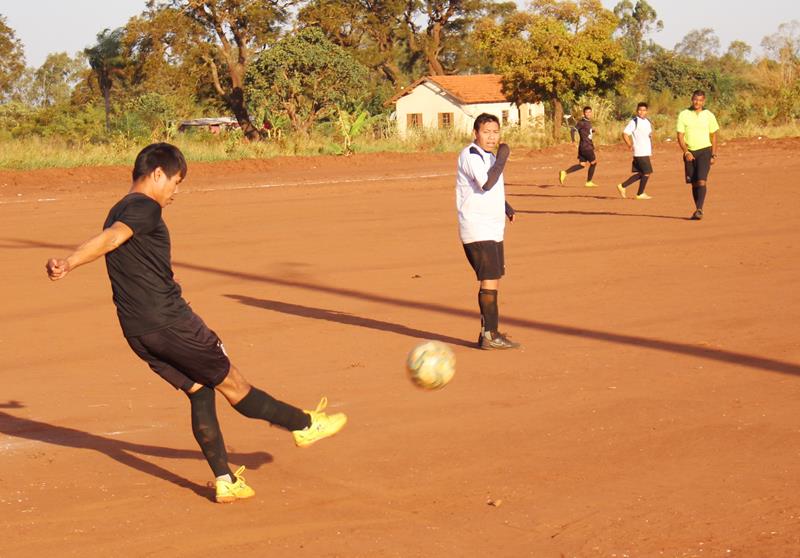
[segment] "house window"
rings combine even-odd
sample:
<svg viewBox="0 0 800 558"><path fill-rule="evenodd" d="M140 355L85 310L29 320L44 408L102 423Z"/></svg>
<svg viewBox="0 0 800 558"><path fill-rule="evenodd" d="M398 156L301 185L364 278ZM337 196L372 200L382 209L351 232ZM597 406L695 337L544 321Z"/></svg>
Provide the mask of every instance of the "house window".
<svg viewBox="0 0 800 558"><path fill-rule="evenodd" d="M501 121L503 126L507 125L509 121L509 112L508 110L504 110L501 114Z"/></svg>
<svg viewBox="0 0 800 558"><path fill-rule="evenodd" d="M453 113L438 113L438 127L441 129L445 129L452 128L453 124Z"/></svg>
<svg viewBox="0 0 800 558"><path fill-rule="evenodd" d="M407 128L422 128L422 113L408 113L407 116Z"/></svg>

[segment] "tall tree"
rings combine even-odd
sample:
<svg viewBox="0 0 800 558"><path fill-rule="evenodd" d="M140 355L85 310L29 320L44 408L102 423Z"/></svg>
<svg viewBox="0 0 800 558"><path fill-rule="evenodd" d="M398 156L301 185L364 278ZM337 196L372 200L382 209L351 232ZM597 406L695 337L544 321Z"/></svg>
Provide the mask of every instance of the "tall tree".
<svg viewBox="0 0 800 558"><path fill-rule="evenodd" d="M692 57L702 61L709 60L718 56L720 49L720 41L713 29L709 28L693 30L686 34L682 40L676 44L674 49L677 54Z"/></svg>
<svg viewBox="0 0 800 558"><path fill-rule="evenodd" d="M201 55L206 65L215 90L235 116L246 137L251 140L259 139L259 132L250 120L246 105L243 86L247 69L254 55L276 41L282 24L286 23L290 8L297 0L161 0L190 18L204 30L206 43L209 48Z"/></svg>
<svg viewBox="0 0 800 558"><path fill-rule="evenodd" d="M105 29L97 35L97 45L84 49L84 52L96 78L104 100L106 130L110 131L111 92L114 82L122 76L125 60L122 54L122 46L121 39L124 31L121 27L114 30Z"/></svg>
<svg viewBox="0 0 800 558"><path fill-rule="evenodd" d="M764 37L761 44L769 57L779 62L782 70L784 85L788 85L798 79L800 67L800 21L796 20L791 21L780 25L777 33Z"/></svg>
<svg viewBox="0 0 800 558"><path fill-rule="evenodd" d="M14 30L7 25L5 17L0 14L0 102L6 101L11 97L17 82L22 76L25 69L25 60L23 47L21 42L16 37Z"/></svg>
<svg viewBox="0 0 800 558"><path fill-rule="evenodd" d="M406 7L404 17L408 30L408 45L411 52L416 53L424 61L427 73L431 75L444 75L458 70L455 64L463 47L463 38L471 29L473 24L480 18L491 14L497 10L508 10L511 3L505 2L498 6L491 0L406 0Z"/></svg>
<svg viewBox="0 0 800 558"><path fill-rule="evenodd" d="M627 60L619 42L612 37L618 21L613 13L603 8L599 0L560 1L556 0L534 0L529 12L516 14L499 25L491 21L484 21L478 28L477 39L484 53L494 61L496 67L503 76L503 89L507 96L517 104L544 101L552 101L554 125L553 129L554 139L559 137L564 104L589 91L600 94L618 89L633 71L633 63Z"/></svg>
<svg viewBox="0 0 800 558"><path fill-rule="evenodd" d="M208 74L207 67L201 58L211 50L205 41L206 35L203 28L180 11L170 6L158 7L151 1L141 14L130 19L126 25L123 43L126 57L129 61L128 74L131 95L136 96L151 93L158 93L182 101L188 108L201 94L215 99L218 95L211 87L210 81L202 79ZM221 98L217 104L223 107Z"/></svg>
<svg viewBox="0 0 800 558"><path fill-rule="evenodd" d="M408 0L311 0L299 11L298 20L305 26L319 27L332 42L349 50L365 65L379 72L395 87L404 85L409 81L409 77L401 68L403 60L407 58L406 35L403 16Z"/></svg>
<svg viewBox="0 0 800 558"><path fill-rule="evenodd" d="M51 106L65 102L69 100L72 89L78 80L85 67L86 60L80 55L75 58L70 57L66 52L49 54L43 64L35 71L32 85L34 101L41 106Z"/></svg>
<svg viewBox="0 0 800 558"><path fill-rule="evenodd" d="M629 57L637 63L641 63L646 53L653 48L654 42L646 37L653 32L660 32L663 28L663 21L659 19L656 10L645 0L638 0L635 4L630 0L622 0L614 8L614 13L619 20L618 31L624 48Z"/></svg>
<svg viewBox="0 0 800 558"><path fill-rule="evenodd" d="M274 117L280 116L289 119L293 129L301 133L307 133L315 122L334 113L337 109L352 110L367 93L363 86L367 76L367 69L341 47L334 45L318 28L306 28L297 34L283 39L270 49L260 54L248 70L247 79L247 94L252 103L268 109L270 115Z"/></svg>

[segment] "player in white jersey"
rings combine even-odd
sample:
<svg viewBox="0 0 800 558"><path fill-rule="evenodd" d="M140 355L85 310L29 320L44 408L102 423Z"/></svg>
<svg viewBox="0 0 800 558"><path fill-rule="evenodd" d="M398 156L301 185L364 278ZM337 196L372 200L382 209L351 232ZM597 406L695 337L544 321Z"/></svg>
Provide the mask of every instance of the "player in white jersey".
<svg viewBox="0 0 800 558"><path fill-rule="evenodd" d="M647 117L648 107L647 103L641 101L637 106L637 113L626 126L622 135L623 139L633 153L633 158L631 171L635 174L616 186L622 198L626 198L626 188L635 182L639 182L638 192L635 198L639 200L652 199L645 191L646 185L653 171L651 162L652 150L651 136L652 132L652 125Z"/></svg>
<svg viewBox="0 0 800 558"><path fill-rule="evenodd" d="M520 346L498 331L499 315L497 299L498 295L499 280L504 274L504 250L503 246L505 218L514 221L514 210L505 200L503 169L510 153L508 145L500 142L500 120L494 115L483 113L476 118L474 125L474 141L459 154L456 187L456 205L458 213L459 232L466 256L473 269L480 284L478 298L482 324L478 344L479 348L487 350L516 348ZM497 156L492 152L497 148Z"/></svg>

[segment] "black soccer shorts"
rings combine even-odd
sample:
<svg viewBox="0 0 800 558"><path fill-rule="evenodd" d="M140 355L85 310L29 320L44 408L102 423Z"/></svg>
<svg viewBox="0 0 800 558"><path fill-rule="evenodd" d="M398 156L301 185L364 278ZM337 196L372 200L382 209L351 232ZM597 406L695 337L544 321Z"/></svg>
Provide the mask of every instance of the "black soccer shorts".
<svg viewBox="0 0 800 558"><path fill-rule="evenodd" d="M127 339L130 346L137 355L149 365L151 369L174 387L186 391L195 383L201 384L213 388L223 381L228 374L231 364L221 341L214 331L208 328L200 317L193 313L189 316L164 329Z"/></svg>
<svg viewBox="0 0 800 558"><path fill-rule="evenodd" d="M478 281L499 279L505 274L504 255L504 249L503 242L491 241L478 241L463 245L466 256L475 273Z"/></svg>

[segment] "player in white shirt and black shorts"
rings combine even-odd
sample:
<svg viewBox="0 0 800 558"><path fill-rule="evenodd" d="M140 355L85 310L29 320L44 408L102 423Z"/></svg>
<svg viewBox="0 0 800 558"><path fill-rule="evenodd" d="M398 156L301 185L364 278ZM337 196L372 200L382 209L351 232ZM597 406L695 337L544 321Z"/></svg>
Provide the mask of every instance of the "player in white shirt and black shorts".
<svg viewBox="0 0 800 558"><path fill-rule="evenodd" d="M516 348L520 345L498 331L499 315L497 299L498 295L499 280L505 273L504 251L503 242L506 217L513 222L515 210L505 201L504 182L502 173L510 151L507 145L500 142L500 121L495 115L484 113L476 118L474 125L474 142L462 150L458 158L456 192L456 205L458 214L459 232L466 256L480 284L478 299L481 316L481 330L478 342L479 348L487 350ZM497 148L497 156L492 152Z"/></svg>
<svg viewBox="0 0 800 558"><path fill-rule="evenodd" d="M647 103L641 101L637 106L637 113L627 125L622 134L623 139L633 153L633 158L631 171L635 174L616 186L622 198L626 198L626 188L632 184L639 182L639 187L635 198L639 200L652 199L645 191L648 180L653 171L651 160L652 152L652 145L651 141L652 129L651 123L647 117L648 107Z"/></svg>

